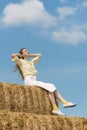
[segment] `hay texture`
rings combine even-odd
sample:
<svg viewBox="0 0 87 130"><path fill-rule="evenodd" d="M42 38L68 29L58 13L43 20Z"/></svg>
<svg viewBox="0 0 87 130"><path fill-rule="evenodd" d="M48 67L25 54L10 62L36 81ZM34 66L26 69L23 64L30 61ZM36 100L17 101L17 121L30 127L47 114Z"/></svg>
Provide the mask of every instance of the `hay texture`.
<svg viewBox="0 0 87 130"><path fill-rule="evenodd" d="M36 114L51 114L52 108L49 100L48 93L47 91L43 89L38 87L34 87L24 86L16 84L0 83L0 110L7 110L15 112L26 112Z"/></svg>
<svg viewBox="0 0 87 130"><path fill-rule="evenodd" d="M11 112L4 110L5 111L0 111L0 130L87 130L87 120L86 118L70 117L60 116L46 115L42 115L32 114L21 112Z"/></svg>
<svg viewBox="0 0 87 130"><path fill-rule="evenodd" d="M15 84L6 83L2 83L1 81L0 86L0 130L87 130L87 118L75 117L76 116L70 117L65 116L53 115L51 114L52 108L52 107L49 100L48 93L47 91L42 89L38 87L32 87Z"/></svg>

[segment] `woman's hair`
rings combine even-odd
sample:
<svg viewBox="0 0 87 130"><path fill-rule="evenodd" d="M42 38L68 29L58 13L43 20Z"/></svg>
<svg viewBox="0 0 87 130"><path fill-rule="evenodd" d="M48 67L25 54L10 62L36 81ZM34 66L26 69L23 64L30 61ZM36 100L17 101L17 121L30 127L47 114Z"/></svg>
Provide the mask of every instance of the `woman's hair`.
<svg viewBox="0 0 87 130"><path fill-rule="evenodd" d="M18 65L17 63L15 67L14 66L14 71L17 71L18 70L22 78L23 80L24 78L24 77L22 72L19 66ZM19 54L23 54L23 50L27 48L21 48L19 52ZM22 57L18 56L18 58L23 59L24 59L23 55Z"/></svg>
<svg viewBox="0 0 87 130"><path fill-rule="evenodd" d="M23 54L23 50L27 48L21 48L19 52L19 54ZM17 57L23 59L24 59L23 55L22 57Z"/></svg>

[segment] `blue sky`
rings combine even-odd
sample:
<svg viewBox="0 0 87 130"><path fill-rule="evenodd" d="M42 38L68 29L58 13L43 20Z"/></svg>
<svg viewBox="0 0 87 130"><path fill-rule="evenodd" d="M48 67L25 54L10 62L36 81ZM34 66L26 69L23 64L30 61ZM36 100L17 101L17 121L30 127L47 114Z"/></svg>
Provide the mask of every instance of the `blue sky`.
<svg viewBox="0 0 87 130"><path fill-rule="evenodd" d="M77 103L77 107L73 108L64 109L60 102L60 108L66 115L73 116L87 117L87 100L86 102L87 96L87 0L52 0L54 1L48 0L4 0L6 1L0 0L0 46L1 44L0 51L0 57L1 61L0 66L0 81L7 83L13 83L24 84L17 72L13 72L12 70L15 64L11 60L11 54L16 53L23 47L27 48L31 53L41 53L42 55L41 59L36 66L39 72L37 78L42 81L54 83L61 94L68 100Z"/></svg>

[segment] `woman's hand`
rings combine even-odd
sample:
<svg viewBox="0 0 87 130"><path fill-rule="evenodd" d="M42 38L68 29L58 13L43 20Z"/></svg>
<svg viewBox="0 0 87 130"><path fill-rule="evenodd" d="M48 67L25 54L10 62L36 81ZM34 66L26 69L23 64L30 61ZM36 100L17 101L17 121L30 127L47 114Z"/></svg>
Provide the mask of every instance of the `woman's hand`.
<svg viewBox="0 0 87 130"><path fill-rule="evenodd" d="M30 57L37 57L37 56L41 57L41 54L29 54Z"/></svg>
<svg viewBox="0 0 87 130"><path fill-rule="evenodd" d="M22 54L18 53L14 53L16 54L12 54L12 58L19 57L17 58L22 58Z"/></svg>

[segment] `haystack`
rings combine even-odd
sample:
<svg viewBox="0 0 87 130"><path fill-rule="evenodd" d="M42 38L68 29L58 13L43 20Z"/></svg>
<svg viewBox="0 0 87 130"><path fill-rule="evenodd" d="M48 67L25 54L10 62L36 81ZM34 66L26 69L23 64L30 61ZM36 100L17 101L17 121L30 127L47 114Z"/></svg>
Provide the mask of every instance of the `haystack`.
<svg viewBox="0 0 87 130"><path fill-rule="evenodd" d="M73 116L73 117L62 116L56 115L51 115L52 107L49 100L48 93L47 91L42 89L38 87L32 87L15 84L5 83L3 83L1 81L0 86L0 130L87 130L87 118L77 117Z"/></svg>

